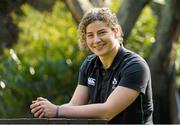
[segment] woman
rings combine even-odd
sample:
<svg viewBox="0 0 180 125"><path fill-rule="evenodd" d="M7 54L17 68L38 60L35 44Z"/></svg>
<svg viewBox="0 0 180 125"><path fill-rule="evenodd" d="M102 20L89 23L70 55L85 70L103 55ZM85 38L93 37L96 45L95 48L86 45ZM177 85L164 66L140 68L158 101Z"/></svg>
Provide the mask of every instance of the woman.
<svg viewBox="0 0 180 125"><path fill-rule="evenodd" d="M86 58L81 67L79 73L78 84L74 93L69 103L62 105L55 105L50 102L46 99L38 96L37 100L33 101L30 107L32 112L35 117L63 117L86 118L92 118L107 119L111 123L135 123L152 124L153 103L152 99L151 78L150 71L148 66L144 59L143 59L138 55L131 51L123 47L123 34L117 18L108 8L94 8L86 13L82 19L79 25L79 40L82 48L85 48L93 53Z"/></svg>

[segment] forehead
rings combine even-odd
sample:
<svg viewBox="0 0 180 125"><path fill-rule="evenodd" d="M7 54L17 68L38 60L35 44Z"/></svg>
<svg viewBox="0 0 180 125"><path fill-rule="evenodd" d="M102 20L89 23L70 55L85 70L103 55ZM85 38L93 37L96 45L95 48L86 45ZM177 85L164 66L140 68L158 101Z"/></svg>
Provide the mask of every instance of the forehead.
<svg viewBox="0 0 180 125"><path fill-rule="evenodd" d="M90 32L102 29L110 28L110 26L106 23L108 22L102 21L95 21L87 25L86 30L86 32Z"/></svg>

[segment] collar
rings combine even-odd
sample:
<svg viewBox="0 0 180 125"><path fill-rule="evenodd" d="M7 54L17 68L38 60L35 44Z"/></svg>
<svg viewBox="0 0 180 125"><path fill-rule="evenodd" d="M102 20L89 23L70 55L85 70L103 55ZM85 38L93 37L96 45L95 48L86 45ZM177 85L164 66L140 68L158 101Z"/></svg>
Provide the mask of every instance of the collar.
<svg viewBox="0 0 180 125"><path fill-rule="evenodd" d="M125 53L125 49L126 50L123 46L124 45L121 45L113 61L111 65L107 70L111 69L114 70L120 65L123 60L122 60ZM95 63L95 68L99 68L103 69L102 63L101 62L99 58L100 57L97 57Z"/></svg>

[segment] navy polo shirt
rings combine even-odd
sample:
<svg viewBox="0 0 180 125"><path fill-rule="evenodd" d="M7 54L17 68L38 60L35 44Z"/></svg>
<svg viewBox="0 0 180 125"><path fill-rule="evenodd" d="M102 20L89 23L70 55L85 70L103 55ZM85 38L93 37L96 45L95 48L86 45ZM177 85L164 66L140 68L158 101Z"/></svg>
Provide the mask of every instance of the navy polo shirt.
<svg viewBox="0 0 180 125"><path fill-rule="evenodd" d="M136 91L140 92L140 94L134 102L128 107L123 111L113 118L109 123L126 123L149 124L153 124L152 120L153 106L152 96L151 77L149 68L145 60L135 53L123 47L121 47L118 52L113 61L111 66L107 69L106 70L104 69L100 60L97 55L89 55L85 60L82 65L80 69L79 74L78 84L87 86L89 91L89 97L90 101L92 104L97 103L104 103L107 99L111 93L117 86L121 86L136 90Z"/></svg>

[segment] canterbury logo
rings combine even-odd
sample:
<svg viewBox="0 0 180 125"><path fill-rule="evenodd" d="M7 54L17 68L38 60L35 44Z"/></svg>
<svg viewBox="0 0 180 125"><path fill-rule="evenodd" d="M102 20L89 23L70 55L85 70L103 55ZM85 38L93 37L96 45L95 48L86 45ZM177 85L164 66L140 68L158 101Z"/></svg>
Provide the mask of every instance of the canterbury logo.
<svg viewBox="0 0 180 125"><path fill-rule="evenodd" d="M88 85L96 86L95 85L96 80L94 78L90 78L89 76L88 81Z"/></svg>

